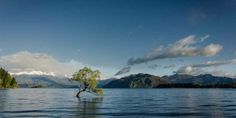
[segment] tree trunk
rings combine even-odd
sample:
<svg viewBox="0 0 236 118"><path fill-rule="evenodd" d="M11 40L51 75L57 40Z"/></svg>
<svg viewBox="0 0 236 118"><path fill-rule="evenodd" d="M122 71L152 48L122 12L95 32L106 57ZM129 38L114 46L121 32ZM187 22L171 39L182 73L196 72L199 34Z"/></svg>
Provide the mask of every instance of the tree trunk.
<svg viewBox="0 0 236 118"><path fill-rule="evenodd" d="M76 97L79 98L80 96L79 97L80 93L81 93L87 90L85 89L80 90L77 94Z"/></svg>
<svg viewBox="0 0 236 118"><path fill-rule="evenodd" d="M88 87L88 84L84 83L84 87L85 86L81 91L80 89L76 96L77 98L81 97L80 96L79 97L80 93L85 92Z"/></svg>

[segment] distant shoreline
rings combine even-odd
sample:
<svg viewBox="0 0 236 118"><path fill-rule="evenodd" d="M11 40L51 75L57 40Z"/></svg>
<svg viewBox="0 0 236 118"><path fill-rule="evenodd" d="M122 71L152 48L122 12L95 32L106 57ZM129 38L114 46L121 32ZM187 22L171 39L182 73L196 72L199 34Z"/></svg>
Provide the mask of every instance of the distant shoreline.
<svg viewBox="0 0 236 118"><path fill-rule="evenodd" d="M205 85L189 84L161 84L155 87L151 87L154 89L163 88L236 88L236 83L232 83L234 84L223 84L209 85ZM118 87L103 87L106 88L120 88ZM146 88L138 87L144 89ZM122 88L126 88L128 87L124 87ZM129 87L129 88L133 89L130 87ZM135 88L134 86L133 88Z"/></svg>

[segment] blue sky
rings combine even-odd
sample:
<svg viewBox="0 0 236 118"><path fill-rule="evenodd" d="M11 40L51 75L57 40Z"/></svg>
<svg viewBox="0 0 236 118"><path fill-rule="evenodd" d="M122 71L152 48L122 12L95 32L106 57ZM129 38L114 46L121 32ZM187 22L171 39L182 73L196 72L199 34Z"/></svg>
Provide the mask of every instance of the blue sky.
<svg viewBox="0 0 236 118"><path fill-rule="evenodd" d="M0 0L0 55L1 57L0 64L6 68L13 72L30 71L50 71L47 67L38 68L38 64L31 68L27 66L17 58L9 63L2 60L7 57L11 59L15 55L25 58L28 56L46 55L61 64L75 62L80 66L89 66L104 70L105 75L111 76L124 67L130 66L126 64L130 58L140 58L162 45L166 49L180 40L192 35L196 37L192 40L197 40L205 36L209 36L206 40L193 45L197 48L203 48L211 44L217 44L223 48L213 55L199 55L177 56L173 58L157 59L143 63L133 65L129 67L131 69L128 74L133 73L144 72L159 75L171 74L180 68L192 64L201 64L210 61L219 62L233 60L236 56L235 38L236 30L236 2L232 0L162 0L73 0L69 1L63 0ZM207 70L228 71L236 71L234 64L226 64L219 67L211 67ZM152 69L148 68L153 65L161 65ZM164 68L171 65L175 65L170 68ZM16 63L17 59L19 63Z"/></svg>

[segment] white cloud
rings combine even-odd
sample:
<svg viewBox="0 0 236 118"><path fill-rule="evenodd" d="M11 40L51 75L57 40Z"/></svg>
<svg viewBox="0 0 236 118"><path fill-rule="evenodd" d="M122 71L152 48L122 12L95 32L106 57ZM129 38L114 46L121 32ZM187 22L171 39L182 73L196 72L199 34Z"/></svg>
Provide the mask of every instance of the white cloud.
<svg viewBox="0 0 236 118"><path fill-rule="evenodd" d="M66 76L70 76L76 71L84 67L84 66L88 66L92 68L93 69L98 69L103 73L102 77L104 78L110 76L109 73L113 73L113 69L111 68L101 67L91 66L72 59L72 60L64 62L60 61L53 57L45 53L33 53L26 51L21 51L14 54L11 54L0 57L0 65L2 66L10 72L10 73L15 74L43 74L47 75ZM104 74L105 72L105 76Z"/></svg>
<svg viewBox="0 0 236 118"><path fill-rule="evenodd" d="M57 76L53 73L55 72L48 72L50 73L39 71L34 71L28 72L24 71L24 72L10 73L10 74L15 75L44 75L53 76Z"/></svg>
<svg viewBox="0 0 236 118"><path fill-rule="evenodd" d="M179 70L175 73L180 74L195 75L193 76L204 74L210 74L215 76L226 77L236 78L236 73L234 72L220 70L216 69L212 70L209 71L208 69L204 68L195 68L191 66L185 66L187 67L183 67L179 69Z"/></svg>
<svg viewBox="0 0 236 118"><path fill-rule="evenodd" d="M200 38L200 40L193 35L191 35L189 36L184 38L178 41L173 44L171 44L166 47L161 46L148 53L142 57L140 58L132 58L128 60L128 65L133 65L147 62L160 59L174 58L183 57L203 56L213 56L219 53L223 48L224 47L218 44L210 44L204 47L199 47L194 44L196 44L200 42L204 39L204 40L209 37L208 35L204 36L205 37Z"/></svg>
<svg viewBox="0 0 236 118"><path fill-rule="evenodd" d="M142 57L136 58L130 58L127 63L127 66L131 67L132 66L138 64L146 63L151 61L163 59L167 59L183 57L188 57L201 56L208 57L216 55L223 49L223 48L224 47L218 44L213 44L213 43L202 47L197 45L197 44L202 42L208 38L209 38L209 35L208 35L198 38L194 35L190 35L174 43L164 47L165 46L160 46L152 51L147 53ZM120 71L122 71L121 69ZM123 72L122 74L124 74Z"/></svg>
<svg viewBox="0 0 236 118"><path fill-rule="evenodd" d="M208 61L207 63L197 64L190 65L184 66L179 68L175 73L182 74L194 75L207 74L211 74L217 76L234 77L236 77L236 73L230 72L219 70L215 67L226 65L232 64L236 64L236 59L231 59L233 60L217 61ZM210 70L209 72L209 68L212 68L213 66L213 70Z"/></svg>
<svg viewBox="0 0 236 118"><path fill-rule="evenodd" d="M44 73L54 72L56 75L65 75L66 73L71 74L72 70L75 70L75 65L79 67L77 68L81 68L83 65L80 63L76 62L73 60L72 60L68 62L61 62L57 60L51 56L44 53L31 53L27 51L22 51L17 53L4 56L3 55L0 59L0 64L2 65L8 70L12 73L28 72L29 73L33 71L40 71Z"/></svg>
<svg viewBox="0 0 236 118"><path fill-rule="evenodd" d="M198 68L194 68L193 66L189 65L190 66L185 66L178 69L175 73L180 74L194 75L198 75L202 74L202 70Z"/></svg>

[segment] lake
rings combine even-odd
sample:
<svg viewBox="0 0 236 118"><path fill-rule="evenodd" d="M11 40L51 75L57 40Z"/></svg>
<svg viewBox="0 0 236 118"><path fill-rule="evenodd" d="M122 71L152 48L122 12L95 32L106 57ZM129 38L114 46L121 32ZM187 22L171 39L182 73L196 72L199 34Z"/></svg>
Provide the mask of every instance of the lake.
<svg viewBox="0 0 236 118"><path fill-rule="evenodd" d="M80 99L76 98L75 95L78 89L5 89L0 90L0 118L4 118L21 117L26 118L30 117L57 118L79 118L83 117L87 118L104 118L123 117L132 118L161 117L172 117L176 116L189 117L236 117L236 89L104 89L105 95L102 97L97 97L90 94L82 94Z"/></svg>

